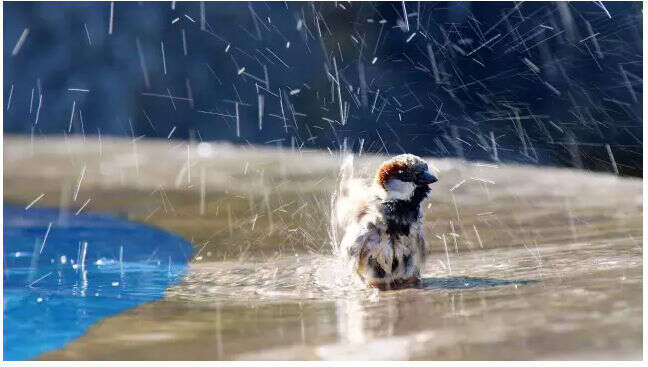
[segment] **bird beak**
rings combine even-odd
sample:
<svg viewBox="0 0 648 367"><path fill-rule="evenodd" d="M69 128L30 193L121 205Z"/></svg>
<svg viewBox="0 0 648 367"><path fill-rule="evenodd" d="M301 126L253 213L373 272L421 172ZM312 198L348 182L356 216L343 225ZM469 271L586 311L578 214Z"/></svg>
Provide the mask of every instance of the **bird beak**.
<svg viewBox="0 0 648 367"><path fill-rule="evenodd" d="M416 183L419 184L430 184L434 183L438 181L437 177L428 172L424 172L424 173L419 174L416 179Z"/></svg>

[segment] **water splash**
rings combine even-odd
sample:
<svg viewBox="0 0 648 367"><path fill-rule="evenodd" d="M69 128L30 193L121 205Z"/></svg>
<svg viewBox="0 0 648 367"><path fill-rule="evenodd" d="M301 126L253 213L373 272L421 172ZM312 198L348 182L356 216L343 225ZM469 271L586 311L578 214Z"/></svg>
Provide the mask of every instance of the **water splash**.
<svg viewBox="0 0 648 367"><path fill-rule="evenodd" d="M59 347L82 334L89 326L105 317L162 297L164 289L177 282L186 269L187 259L192 250L191 246L179 237L141 225L99 214L69 216L65 225L57 222L59 210L4 206L3 255L4 264L3 291L4 322L3 347L5 360L20 360L33 358L46 351Z"/></svg>

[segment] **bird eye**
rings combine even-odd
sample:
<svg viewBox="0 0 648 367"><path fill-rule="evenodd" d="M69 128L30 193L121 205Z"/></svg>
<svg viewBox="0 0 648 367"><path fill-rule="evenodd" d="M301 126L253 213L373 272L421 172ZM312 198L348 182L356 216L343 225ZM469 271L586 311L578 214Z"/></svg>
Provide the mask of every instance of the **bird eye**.
<svg viewBox="0 0 648 367"><path fill-rule="evenodd" d="M398 170L398 173L401 174L404 172L402 170Z"/></svg>

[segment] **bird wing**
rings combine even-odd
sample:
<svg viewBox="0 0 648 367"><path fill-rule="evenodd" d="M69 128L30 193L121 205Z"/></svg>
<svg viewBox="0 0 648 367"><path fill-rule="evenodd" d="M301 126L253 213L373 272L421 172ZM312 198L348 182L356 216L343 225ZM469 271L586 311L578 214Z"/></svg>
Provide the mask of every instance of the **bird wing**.
<svg viewBox="0 0 648 367"><path fill-rule="evenodd" d="M370 258L374 259L386 272L390 273L393 259L393 252L390 241L388 236L381 232L376 226L371 223L362 224L358 223L348 228L341 242L341 248L345 256L351 259L359 273L363 273L366 266Z"/></svg>

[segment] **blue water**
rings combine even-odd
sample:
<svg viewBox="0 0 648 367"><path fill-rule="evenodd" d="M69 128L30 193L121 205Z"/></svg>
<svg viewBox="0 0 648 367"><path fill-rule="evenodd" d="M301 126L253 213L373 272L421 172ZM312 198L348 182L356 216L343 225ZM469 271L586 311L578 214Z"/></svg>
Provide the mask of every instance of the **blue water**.
<svg viewBox="0 0 648 367"><path fill-rule="evenodd" d="M160 299L168 286L176 283L184 272L192 250L191 245L178 236L136 223L100 214L75 215L71 213L60 214L58 210L4 206L3 252L4 270L3 279L4 313L3 348L5 360L22 360L35 358L41 353L58 348L83 334L86 329L97 321L149 301Z"/></svg>

